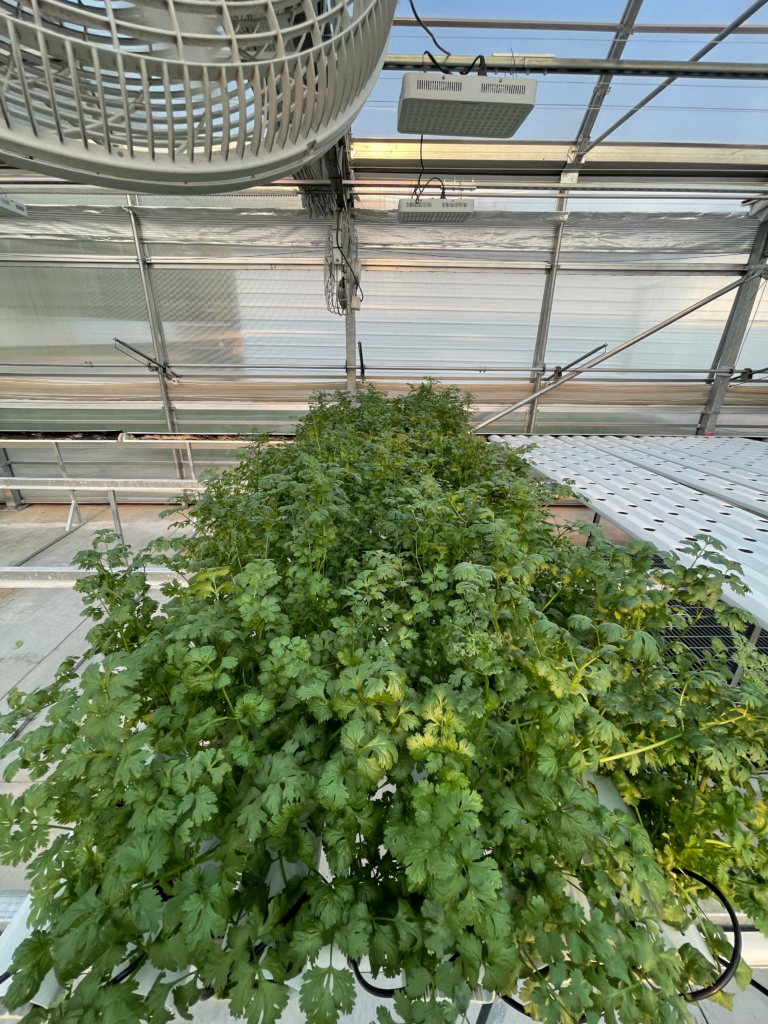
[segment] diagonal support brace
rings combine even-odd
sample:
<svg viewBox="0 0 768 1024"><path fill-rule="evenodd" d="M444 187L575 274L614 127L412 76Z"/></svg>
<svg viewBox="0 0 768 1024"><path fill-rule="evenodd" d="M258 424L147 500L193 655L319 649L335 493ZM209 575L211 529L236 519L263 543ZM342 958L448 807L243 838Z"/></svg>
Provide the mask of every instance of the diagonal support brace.
<svg viewBox="0 0 768 1024"><path fill-rule="evenodd" d="M695 434L706 436L714 434L719 416L730 384L731 373L735 367L749 324L768 259L768 221L759 226L752 249L744 278L740 284L713 361L709 395Z"/></svg>

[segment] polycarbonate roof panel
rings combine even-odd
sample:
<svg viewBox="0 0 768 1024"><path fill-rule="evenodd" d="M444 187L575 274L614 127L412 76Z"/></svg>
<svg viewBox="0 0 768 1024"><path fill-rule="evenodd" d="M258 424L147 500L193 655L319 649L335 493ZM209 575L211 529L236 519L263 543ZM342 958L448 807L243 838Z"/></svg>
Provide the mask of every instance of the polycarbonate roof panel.
<svg viewBox="0 0 768 1024"><path fill-rule="evenodd" d="M768 144L768 82L708 82L691 80L675 83L612 135L616 141L699 142L731 144ZM745 0L680 0L676 3L646 0L637 19L641 29L630 37L623 55L627 59L689 60L711 37L705 34L642 33L642 24L726 25L745 10ZM533 29L526 30L434 27L432 31L443 46L454 54L507 53L606 58L612 38L612 32ZM469 6L462 0L417 0L416 7L422 17L617 23L625 7L625 1L588 0L575 5L569 0L516 4L478 0ZM539 82L536 108L515 136L521 140L567 140L575 137L597 80L594 76L535 76ZM384 71L352 130L359 138L396 136L396 116L401 74ZM621 77L613 81L591 136L597 137L662 80L649 78L633 79ZM704 60L768 63L768 36L739 34L726 38ZM437 49L419 26L394 26L390 42L390 52L413 53ZM408 0L400 0L396 17L413 17ZM750 22L766 24L768 15L759 11Z"/></svg>

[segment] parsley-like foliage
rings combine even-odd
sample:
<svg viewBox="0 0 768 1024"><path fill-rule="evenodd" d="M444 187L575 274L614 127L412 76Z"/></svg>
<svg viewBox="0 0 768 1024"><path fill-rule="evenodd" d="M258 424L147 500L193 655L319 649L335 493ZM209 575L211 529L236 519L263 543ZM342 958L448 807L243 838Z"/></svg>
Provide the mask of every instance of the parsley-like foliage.
<svg viewBox="0 0 768 1024"><path fill-rule="evenodd" d="M720 601L723 584L739 588L739 570L702 537L690 541L691 569L672 556L656 569L651 545L611 546L597 535L586 549L554 526L546 506L563 491L530 477L523 454L472 436L466 397L428 384L392 402L372 390L355 396L318 396L293 443L274 447L257 440L235 468L210 478L207 490L187 511L194 530L134 555L107 532L78 561L94 572L78 585L91 618L89 665L78 677L69 659L48 689L14 697L4 733L35 711L40 724L19 739L7 778L24 769L34 781L20 796L0 800L0 854L6 863L31 862L34 931L16 952L7 1006L23 1005L52 968L65 992L49 1009L31 1008L27 1024L161 1024L213 993L251 1024L275 1024L294 991L310 1024L333 1024L354 1006L355 986L346 960L367 960L380 985L401 989L379 1012L380 1024L449 1024L465 1013L474 989L515 995L539 1021L677 1024L690 1018L681 992L712 981L719 970L683 933L693 922L714 954L730 955L723 932L697 916L696 898L706 894L680 867L704 874L768 934L768 816L766 802L767 662L743 639L743 617ZM725 648L716 642L702 661L685 647L683 635L705 612L732 630L742 675L736 688ZM186 581L167 585L162 605L149 598L144 566L163 560ZM636 816L601 804L593 778L608 775Z"/></svg>

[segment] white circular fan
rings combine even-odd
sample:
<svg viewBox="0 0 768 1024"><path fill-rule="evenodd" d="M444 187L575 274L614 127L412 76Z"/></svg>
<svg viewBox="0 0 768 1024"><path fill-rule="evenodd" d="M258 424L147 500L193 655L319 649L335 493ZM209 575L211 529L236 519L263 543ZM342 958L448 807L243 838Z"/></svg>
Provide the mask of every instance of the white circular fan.
<svg viewBox="0 0 768 1024"><path fill-rule="evenodd" d="M366 100L382 66L397 0L15 0L0 0L0 153L13 163L78 180L126 190L203 193L266 182L292 172L329 149L347 130Z"/></svg>

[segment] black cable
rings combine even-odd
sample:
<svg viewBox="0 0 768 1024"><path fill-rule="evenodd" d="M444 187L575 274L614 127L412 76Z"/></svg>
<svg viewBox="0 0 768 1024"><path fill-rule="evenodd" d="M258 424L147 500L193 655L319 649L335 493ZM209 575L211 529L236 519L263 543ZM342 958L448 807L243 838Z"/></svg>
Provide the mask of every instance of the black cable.
<svg viewBox="0 0 768 1024"><path fill-rule="evenodd" d="M446 199L445 185L442 179L437 176L433 176L422 186L415 189L413 195L416 200L417 204L421 201L425 191L430 186L433 181L439 183L441 190L441 199Z"/></svg>
<svg viewBox="0 0 768 1024"><path fill-rule="evenodd" d="M338 243L338 238L335 244L341 255L348 267L352 275L356 288L360 293L360 298L361 302L364 301L364 293L360 282L344 251Z"/></svg>
<svg viewBox="0 0 768 1024"><path fill-rule="evenodd" d="M686 1000L693 1002L698 1002L709 998L719 992L734 978L740 962L742 950L742 937L741 928L734 909L719 888L713 883L694 871L679 867L677 870L701 883L715 895L724 907L730 919L734 934L733 945L733 952L725 970L717 980L711 985L693 992L681 993Z"/></svg>
<svg viewBox="0 0 768 1024"><path fill-rule="evenodd" d="M474 58L468 69L459 73L466 75L470 74L478 62L480 65L478 73L479 76L487 76L487 67L484 55L480 54Z"/></svg>
<svg viewBox="0 0 768 1024"><path fill-rule="evenodd" d="M439 50L448 56L451 56L451 53L441 46L432 32L424 23L416 10L413 0L409 0L411 9L418 24L429 36Z"/></svg>
<svg viewBox="0 0 768 1024"><path fill-rule="evenodd" d="M423 53L423 55L429 58L432 63L441 73L446 74L450 74L452 73L450 68L447 68L441 65L430 51L426 50Z"/></svg>
<svg viewBox="0 0 768 1024"><path fill-rule="evenodd" d="M478 54L473 60L468 68L457 73L465 76L470 74L479 62L479 67L478 76L487 77L488 73L486 61L483 54ZM428 57L431 63L442 73L448 75L452 74L452 69L441 64L429 50L424 50L423 56Z"/></svg>
<svg viewBox="0 0 768 1024"><path fill-rule="evenodd" d="M373 985L364 978L359 970L359 966L358 962L347 956L347 962L352 971L363 990L372 995L387 998L394 998L394 995L398 992L404 991L406 986L389 989L383 989ZM459 954L455 952L449 959L450 964L456 960Z"/></svg>
<svg viewBox="0 0 768 1024"><path fill-rule="evenodd" d="M109 980L108 985L115 985L127 979L142 962L148 954L144 951L140 956L130 963L125 969Z"/></svg>
<svg viewBox="0 0 768 1024"><path fill-rule="evenodd" d="M442 198L445 198L445 185L443 180L437 176L432 176L423 187L421 183L423 175L426 173L423 156L423 143L424 137L421 133L419 150L420 170L416 185L413 190L412 197L419 201L424 191L432 181L439 181L442 189Z"/></svg>

